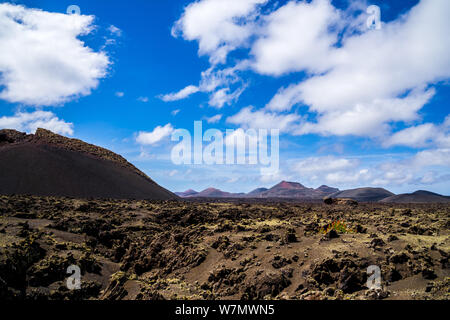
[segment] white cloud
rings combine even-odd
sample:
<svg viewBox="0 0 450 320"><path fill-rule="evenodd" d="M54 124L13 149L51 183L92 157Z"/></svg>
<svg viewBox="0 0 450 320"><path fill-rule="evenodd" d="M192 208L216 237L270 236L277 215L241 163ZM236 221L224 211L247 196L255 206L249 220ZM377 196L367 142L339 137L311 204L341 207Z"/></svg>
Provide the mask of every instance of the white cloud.
<svg viewBox="0 0 450 320"><path fill-rule="evenodd" d="M397 132L390 137L384 144L385 147L388 147L396 145L402 145L414 147L418 148L423 147L429 144L430 142L438 133L437 129L435 125L430 123L426 123L421 125L407 128Z"/></svg>
<svg viewBox="0 0 450 320"><path fill-rule="evenodd" d="M109 32L114 35L120 37L122 34L122 30L117 27L113 25L111 25L108 29Z"/></svg>
<svg viewBox="0 0 450 320"><path fill-rule="evenodd" d="M450 148L450 116L447 116L443 123L439 125L431 123L427 123L420 125L406 128L395 133L383 142L383 147L389 147L399 145L407 146L417 148L429 146L437 146L443 148Z"/></svg>
<svg viewBox="0 0 450 320"><path fill-rule="evenodd" d="M115 95L120 98L124 96L124 92L116 92Z"/></svg>
<svg viewBox="0 0 450 320"><path fill-rule="evenodd" d="M287 181L292 180L292 176L288 176L283 173L282 174L282 170L278 170L278 172L273 174L269 174L261 175L259 180L260 180L261 183L268 184L278 183L281 181Z"/></svg>
<svg viewBox="0 0 450 320"><path fill-rule="evenodd" d="M450 149L441 148L421 151L411 156L398 159L394 159L387 155L383 158L376 160L373 156L367 155L361 158L352 158L329 156L304 158L306 159L292 159L285 165L294 180L299 180L308 185L317 185L325 183L331 186L342 188L353 188L365 186L382 187L386 187L412 185L429 185L450 180Z"/></svg>
<svg viewBox="0 0 450 320"><path fill-rule="evenodd" d="M416 167L437 166L443 166L450 167L450 148L443 148L441 149L431 149L418 152L412 160L412 165Z"/></svg>
<svg viewBox="0 0 450 320"><path fill-rule="evenodd" d="M450 77L450 61L448 57L450 50L450 39L445 31L450 29L450 21L447 14L450 10L450 2L445 0L422 0L416 7L412 8L408 14L394 21L383 24L382 30L373 30L346 37L341 48L329 48L329 52L324 61L331 64L330 71L320 75L313 76L296 85L292 85L285 89L281 89L266 107L271 110L288 110L297 103L309 106L309 111L318 115L317 122L306 122L298 133L314 133L345 135L352 134L366 136L378 136L381 132L387 135L390 122L401 121L405 122L418 119L417 113L434 95L434 89L424 89L429 85ZM314 63L310 63L305 69L314 68Z"/></svg>
<svg viewBox="0 0 450 320"><path fill-rule="evenodd" d="M171 33L176 37L179 33L186 40L197 40L199 44L199 55L209 55L211 64L224 63L229 52L243 45L253 33L254 28L253 21L256 14L258 5L264 4L268 0L201 0L193 2L186 7L182 16L176 23Z"/></svg>
<svg viewBox="0 0 450 320"><path fill-rule="evenodd" d="M305 159L299 161L294 165L293 170L297 172L301 175L315 175L319 173L334 171L338 171L355 168L359 165L359 161L354 159L338 158L331 156L324 157L312 157Z"/></svg>
<svg viewBox="0 0 450 320"><path fill-rule="evenodd" d="M245 90L246 86L239 88L234 91L230 93L230 88L224 88L220 89L215 92L210 96L209 105L215 107L219 109L223 107L225 105L230 105L237 100L244 90Z"/></svg>
<svg viewBox="0 0 450 320"><path fill-rule="evenodd" d="M361 186L368 182L371 177L371 172L367 169L361 169L359 170L355 170L351 172L345 171L330 172L325 175L325 179L326 183L333 185L356 185Z"/></svg>
<svg viewBox="0 0 450 320"><path fill-rule="evenodd" d="M230 85L237 82L244 82L236 72L251 69L257 73L276 76L288 73L304 71L304 80L281 89L258 115L286 117L294 105L308 106L307 115L300 124L292 120L286 131L296 135L308 134L368 136L385 142L391 135L396 122L410 123L420 120L419 112L435 95L434 83L450 78L450 39L447 35L450 25L447 14L450 10L450 2L445 0L422 0L408 12L395 20L382 23L382 30L368 30L365 24L367 17L365 1L353 1L345 11L335 8L330 0L290 1L285 4L276 3L268 14L261 14L259 7L267 1L248 0L243 1L203 0L191 3L173 29L189 40L199 41L199 53L211 56L212 67L202 73L199 90L205 92L214 92L210 97L210 105L219 107L236 102L239 96L230 96ZM227 53L237 48L250 48L249 56L234 66L217 70L217 62L225 62ZM450 135L440 135L433 140L440 145L450 145ZM392 142L400 141L401 136L396 136ZM241 112L249 116L248 109Z"/></svg>
<svg viewBox="0 0 450 320"><path fill-rule="evenodd" d="M290 128L292 124L299 121L300 117L295 114L279 114L268 112L261 110L253 111L253 107L249 106L240 110L237 114L227 118L227 122L230 123L242 126L245 128L262 129L278 129L282 132L289 132Z"/></svg>
<svg viewBox="0 0 450 320"><path fill-rule="evenodd" d="M149 100L149 98L144 96L140 96L142 97L138 97L137 100L140 102L147 103Z"/></svg>
<svg viewBox="0 0 450 320"><path fill-rule="evenodd" d="M0 129L13 129L24 132L30 133L34 133L37 128L42 128L47 129L55 133L66 135L73 135L73 123L69 123L62 120L57 117L54 113L45 111L35 111L31 113L19 112L10 117L4 116L0 118Z"/></svg>
<svg viewBox="0 0 450 320"><path fill-rule="evenodd" d="M166 102L175 101L179 100L184 99L195 93L199 91L198 87L193 85L189 85L181 90L180 91L159 96L160 99Z"/></svg>
<svg viewBox="0 0 450 320"><path fill-rule="evenodd" d="M173 110L171 113L174 117L175 116L182 110L178 109Z"/></svg>
<svg viewBox="0 0 450 320"><path fill-rule="evenodd" d="M3 3L0 7L0 47L4 48L0 52L0 87L5 86L0 93L0 99L15 103L20 103L37 106L61 104L78 97L88 95L98 86L100 79L106 76L110 60L104 52L95 52L77 37L89 34L95 28L92 24L94 17L85 15L53 13L35 9L29 9L22 6Z"/></svg>
<svg viewBox="0 0 450 320"><path fill-rule="evenodd" d="M153 145L159 142L170 135L171 135L174 130L174 129L170 123L169 123L164 126L157 126L153 131L149 132L145 132L143 131L139 132L136 138L136 142L139 144L144 145Z"/></svg>
<svg viewBox="0 0 450 320"><path fill-rule="evenodd" d="M219 122L222 118L223 115L222 114L218 114L216 115L215 115L206 119L208 123L215 123Z"/></svg>
<svg viewBox="0 0 450 320"><path fill-rule="evenodd" d="M330 25L337 24L339 20L339 13L328 0L315 0L310 3L291 1L264 18L264 23L261 34L253 46L251 53L254 58L253 68L259 73L273 75L280 75L284 73L305 70L316 72L326 71L331 65L329 54L330 47L337 41L337 34L328 32Z"/></svg>
<svg viewBox="0 0 450 320"><path fill-rule="evenodd" d="M324 112L317 118L317 122L304 122L294 133L301 134L316 133L326 135L353 135L375 137L382 137L389 134L390 128L389 123L393 121L399 121L410 122L419 118L417 112L431 99L436 90L431 89L424 92L412 92L403 98L374 99L373 101L366 103L360 103L336 110L331 110Z"/></svg>
<svg viewBox="0 0 450 320"><path fill-rule="evenodd" d="M242 79L238 76L237 72L248 68L248 61L241 61L234 66L222 69L218 69L214 66L209 67L209 68L201 73L201 79L198 86L190 85L177 92L157 96L162 100L166 102L181 100L187 98L193 94L199 92L204 92L206 93L215 92L210 95L210 101L209 105L216 107L231 103L239 98L240 94L245 90L247 86L246 84L242 84L232 93L227 93L231 90L230 86L239 82L242 83Z"/></svg>
<svg viewBox="0 0 450 320"><path fill-rule="evenodd" d="M320 185L325 183L332 186L340 186L338 187L348 186L369 184L372 177L372 173L369 169L361 167L361 162L359 159L347 158L341 158L333 156L322 156L320 157L311 157L303 159L289 160L289 164L288 167L292 173L294 179L300 179L302 182L313 185Z"/></svg>
<svg viewBox="0 0 450 320"><path fill-rule="evenodd" d="M238 71L244 70L248 68L248 61L241 61L232 67L228 67L223 69L215 69L214 65L201 73L200 89L204 92L210 92L214 91L217 87L227 87L242 80L237 74Z"/></svg>

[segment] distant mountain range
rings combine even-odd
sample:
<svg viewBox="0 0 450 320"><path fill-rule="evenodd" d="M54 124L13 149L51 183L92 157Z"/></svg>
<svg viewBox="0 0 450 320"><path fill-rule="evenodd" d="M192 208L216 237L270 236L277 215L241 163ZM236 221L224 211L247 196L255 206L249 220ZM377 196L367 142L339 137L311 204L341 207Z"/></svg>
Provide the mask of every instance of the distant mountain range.
<svg viewBox="0 0 450 320"><path fill-rule="evenodd" d="M190 189L184 192L176 192L175 194L184 198L277 198L300 199L310 200L321 199L331 194L339 191L339 189L333 188L326 186L322 186L316 189L308 188L297 182L291 182L283 181L269 189L265 188L258 188L248 193L232 193L226 192L213 188L209 188L199 192Z"/></svg>
<svg viewBox="0 0 450 320"><path fill-rule="evenodd" d="M190 189L184 192L176 192L175 194L183 198L253 198L276 199L289 199L310 201L315 200L320 201L325 198L343 198L352 199L361 202L409 203L429 203L433 202L442 203L450 202L450 197L444 196L426 191L419 191L409 194L403 194L397 195L383 188L372 188L368 187L355 189L343 190L323 185L316 189L307 187L297 182L282 181L270 188L258 188L248 193L235 193L225 192L215 188L208 188L200 192Z"/></svg>

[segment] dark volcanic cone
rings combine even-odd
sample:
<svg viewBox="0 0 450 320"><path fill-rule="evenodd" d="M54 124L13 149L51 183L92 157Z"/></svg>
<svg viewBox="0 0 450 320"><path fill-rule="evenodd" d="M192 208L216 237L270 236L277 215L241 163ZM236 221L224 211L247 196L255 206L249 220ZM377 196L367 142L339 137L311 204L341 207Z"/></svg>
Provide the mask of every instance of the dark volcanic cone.
<svg viewBox="0 0 450 320"><path fill-rule="evenodd" d="M0 194L8 195L13 194L27 194L43 196L63 196L79 198L153 199L163 200L178 198L174 194L160 186L122 157L106 149L75 139L70 139L53 133L44 129L38 129L35 134L28 135L14 130L0 130Z"/></svg>
<svg viewBox="0 0 450 320"><path fill-rule="evenodd" d="M402 194L389 197L381 200L380 202L393 203L450 203L450 197L426 191L420 190L410 194Z"/></svg>
<svg viewBox="0 0 450 320"><path fill-rule="evenodd" d="M388 197L394 196L395 195L391 192L382 188L371 188L367 187L365 188L360 188L340 191L332 194L328 197L333 198L346 198L355 200L359 202L375 202L379 201Z"/></svg>

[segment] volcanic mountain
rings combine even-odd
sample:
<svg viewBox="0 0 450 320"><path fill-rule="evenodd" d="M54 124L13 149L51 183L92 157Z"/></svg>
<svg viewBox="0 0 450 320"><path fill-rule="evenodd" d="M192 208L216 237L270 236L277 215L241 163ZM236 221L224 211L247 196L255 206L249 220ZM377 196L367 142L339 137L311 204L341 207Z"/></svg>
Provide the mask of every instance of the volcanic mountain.
<svg viewBox="0 0 450 320"><path fill-rule="evenodd" d="M322 186L316 189L306 187L299 183L294 182L283 181L278 184L267 190L260 193L257 197L268 198L280 198L303 199L320 199L333 193L339 191L339 189L333 188L326 186Z"/></svg>
<svg viewBox="0 0 450 320"><path fill-rule="evenodd" d="M261 187L262 188L258 188L246 194L248 195L245 196L250 197L263 197L261 196L263 192L268 191L269 189Z"/></svg>
<svg viewBox="0 0 450 320"><path fill-rule="evenodd" d="M198 194L199 192L196 191L192 189L189 189L183 192L175 192L176 195L182 197L192 197Z"/></svg>
<svg viewBox="0 0 450 320"><path fill-rule="evenodd" d="M381 200L380 202L391 203L450 203L450 196L445 196L427 191L420 190L413 193L407 194L402 194L391 196Z"/></svg>
<svg viewBox="0 0 450 320"><path fill-rule="evenodd" d="M37 129L36 134L27 134L12 130L5 129L0 131L0 194L6 195L15 194L26 194L42 196L63 196L79 198L149 199L165 200L178 198L176 195L158 185L145 174L128 162L121 156L101 147L89 144L77 139L72 139L56 134L44 129Z"/></svg>
<svg viewBox="0 0 450 320"><path fill-rule="evenodd" d="M208 188L204 190L192 196L192 197L211 198L227 198L242 197L246 195L242 193L231 193L227 192L214 188Z"/></svg>
<svg viewBox="0 0 450 320"><path fill-rule="evenodd" d="M331 198L346 198L351 199L362 202L375 202L379 201L388 197L395 196L392 192L382 188L371 188L367 187L365 188L361 188L345 190L334 193L329 196Z"/></svg>

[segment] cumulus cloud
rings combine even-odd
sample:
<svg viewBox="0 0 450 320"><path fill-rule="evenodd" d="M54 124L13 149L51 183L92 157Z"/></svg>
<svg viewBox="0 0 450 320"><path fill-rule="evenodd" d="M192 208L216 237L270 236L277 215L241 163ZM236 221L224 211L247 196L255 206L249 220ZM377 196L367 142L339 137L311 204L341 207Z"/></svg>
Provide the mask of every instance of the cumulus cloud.
<svg viewBox="0 0 450 320"><path fill-rule="evenodd" d="M417 112L434 96L434 90L425 87L450 77L450 61L447 56L450 51L450 40L445 31L450 28L450 23L446 13L450 11L450 2L443 0L423 0L404 16L394 21L384 24L382 30L373 30L345 38L340 48L330 47L326 60L330 65L329 71L323 74L314 75L299 83L280 90L266 107L271 110L289 110L294 105L300 103L309 107L309 111L318 115L317 121L305 123L299 133L348 134L368 136L377 135L380 129L385 130L390 121L409 121L418 117Z"/></svg>
<svg viewBox="0 0 450 320"><path fill-rule="evenodd" d="M278 76L284 73L306 70L313 72L325 71L332 65L329 56L330 47L337 42L337 33L329 33L330 26L339 24L339 13L328 0L315 0L310 3L291 1L264 18L261 35L252 47L251 54L254 59L253 67L258 73Z"/></svg>
<svg viewBox="0 0 450 320"><path fill-rule="evenodd" d="M325 179L326 183L333 185L350 185L359 186L364 185L369 182L372 176L370 171L367 169L361 169L359 170L354 170L349 172L347 171L343 171L329 172L325 175ZM377 185L377 182L372 182L371 185Z"/></svg>
<svg viewBox="0 0 450 320"><path fill-rule="evenodd" d="M314 175L319 173L344 170L353 168L359 165L359 161L354 159L338 158L331 156L324 157L311 157L297 162L294 166L294 171L298 172L301 175L310 175L310 174Z"/></svg>
<svg viewBox="0 0 450 320"><path fill-rule="evenodd" d="M426 123L421 125L410 127L397 132L390 137L384 142L384 146L388 147L396 145L402 145L414 147L423 147L428 145L439 133L435 125L430 123Z"/></svg>
<svg viewBox="0 0 450 320"><path fill-rule="evenodd" d="M243 45L253 33L253 19L256 15L258 6L267 2L267 0L203 0L193 2L186 7L182 16L173 27L172 32L174 36L180 35L185 39L190 41L194 40L198 41L199 47L199 55L210 55L210 62L214 64L220 63L224 63L229 52Z"/></svg>
<svg viewBox="0 0 450 320"><path fill-rule="evenodd" d="M169 123L164 126L157 126L154 130L150 132L146 132L142 131L138 133L136 137L136 141L138 144L145 145L154 145L156 144L165 138L171 135L174 130L174 129L170 123Z"/></svg>
<svg viewBox="0 0 450 320"><path fill-rule="evenodd" d="M73 135L73 123L69 123L62 120L57 117L54 113L46 111L35 111L30 113L24 112L19 112L10 117L4 116L0 118L0 129L13 129L24 132L30 133L34 133L37 128L42 128L47 129L59 134L68 135Z"/></svg>
<svg viewBox="0 0 450 320"><path fill-rule="evenodd" d="M263 110L258 110L254 111L253 107L249 106L240 110L237 114L227 118L227 122L230 123L242 126L245 128L262 129L278 129L282 132L289 132L292 124L299 121L300 117L294 114L278 114L270 112Z"/></svg>
<svg viewBox="0 0 450 320"><path fill-rule="evenodd" d="M326 135L351 135L375 137L381 138L389 134L391 129L389 123L396 121L410 122L419 118L418 111L431 99L436 90L431 89L426 91L414 91L402 98L394 98L378 99L365 103L357 103L344 108L326 111L317 117L317 122L305 122L295 131L295 134L303 134L314 133Z"/></svg>
<svg viewBox="0 0 450 320"><path fill-rule="evenodd" d="M254 114L260 118L280 117L285 119L300 118L291 110L295 105L306 106L307 110L301 122L290 121L288 130L291 134L352 135L376 138L387 146L403 144L407 133L415 133L415 146L426 146L433 130L429 125L419 126L403 133L393 134L396 122L409 124L420 121L419 111L433 98L436 92L433 85L450 77L450 38L445 34L450 28L450 22L446 13L450 11L450 3L445 0L422 0L407 13L390 22L383 22L381 30L367 30L366 1L354 1L345 9L336 9L330 0L290 1L284 4L277 3L263 13L259 9L266 1L248 0L242 1L202 0L189 4L173 29L188 40L196 40L199 44L199 54L210 56L212 66L202 73L198 90L211 93L209 104L219 108L236 102L239 98L230 87L234 83L243 81L237 72L250 69L259 74L275 76L297 72L305 72L302 81L280 89L260 112L244 109L236 115L249 117ZM238 48L249 48L248 58L237 63L235 67L218 68L217 61L224 62L228 53ZM441 146L450 144L449 135L439 135L433 140Z"/></svg>
<svg viewBox="0 0 450 320"><path fill-rule="evenodd" d="M195 93L199 91L199 87L192 85L190 85L177 92L163 95L160 95L159 98L165 102L175 101L179 100L184 99Z"/></svg>
<svg viewBox="0 0 450 320"><path fill-rule="evenodd" d="M385 147L389 147L399 145L407 146L416 148L432 146L442 148L450 148L450 116L447 116L442 124L425 123L425 124L409 127L402 130L398 131L386 139L383 144Z"/></svg>
<svg viewBox="0 0 450 320"><path fill-rule="evenodd" d="M450 167L450 148L440 148L436 149L431 149L418 152L412 160L411 162L414 167L439 166L443 166Z"/></svg>
<svg viewBox="0 0 450 320"><path fill-rule="evenodd" d="M98 86L100 79L106 76L110 60L104 52L96 52L87 46L78 38L92 32L94 16L53 13L35 9L29 9L22 6L3 3L0 7L0 47L8 50L0 50L0 89L0 98L9 102L37 106L44 106L61 104L78 97L88 95Z"/></svg>
<svg viewBox="0 0 450 320"><path fill-rule="evenodd" d="M372 174L369 169L361 167L361 162L359 159L335 157L336 156L321 156L319 157L309 157L304 159L292 160L290 161L291 165L289 167L295 180L301 177L302 181L314 184L321 184L326 183L335 186L345 186L363 184L367 184L372 176Z"/></svg>
<svg viewBox="0 0 450 320"><path fill-rule="evenodd" d="M441 148L420 151L411 157L400 161L387 161L379 164L372 168L371 171L374 178L371 184L384 185L424 184L432 184L444 181L448 181L448 169L450 166L450 149ZM439 175L436 171L440 172Z"/></svg>

